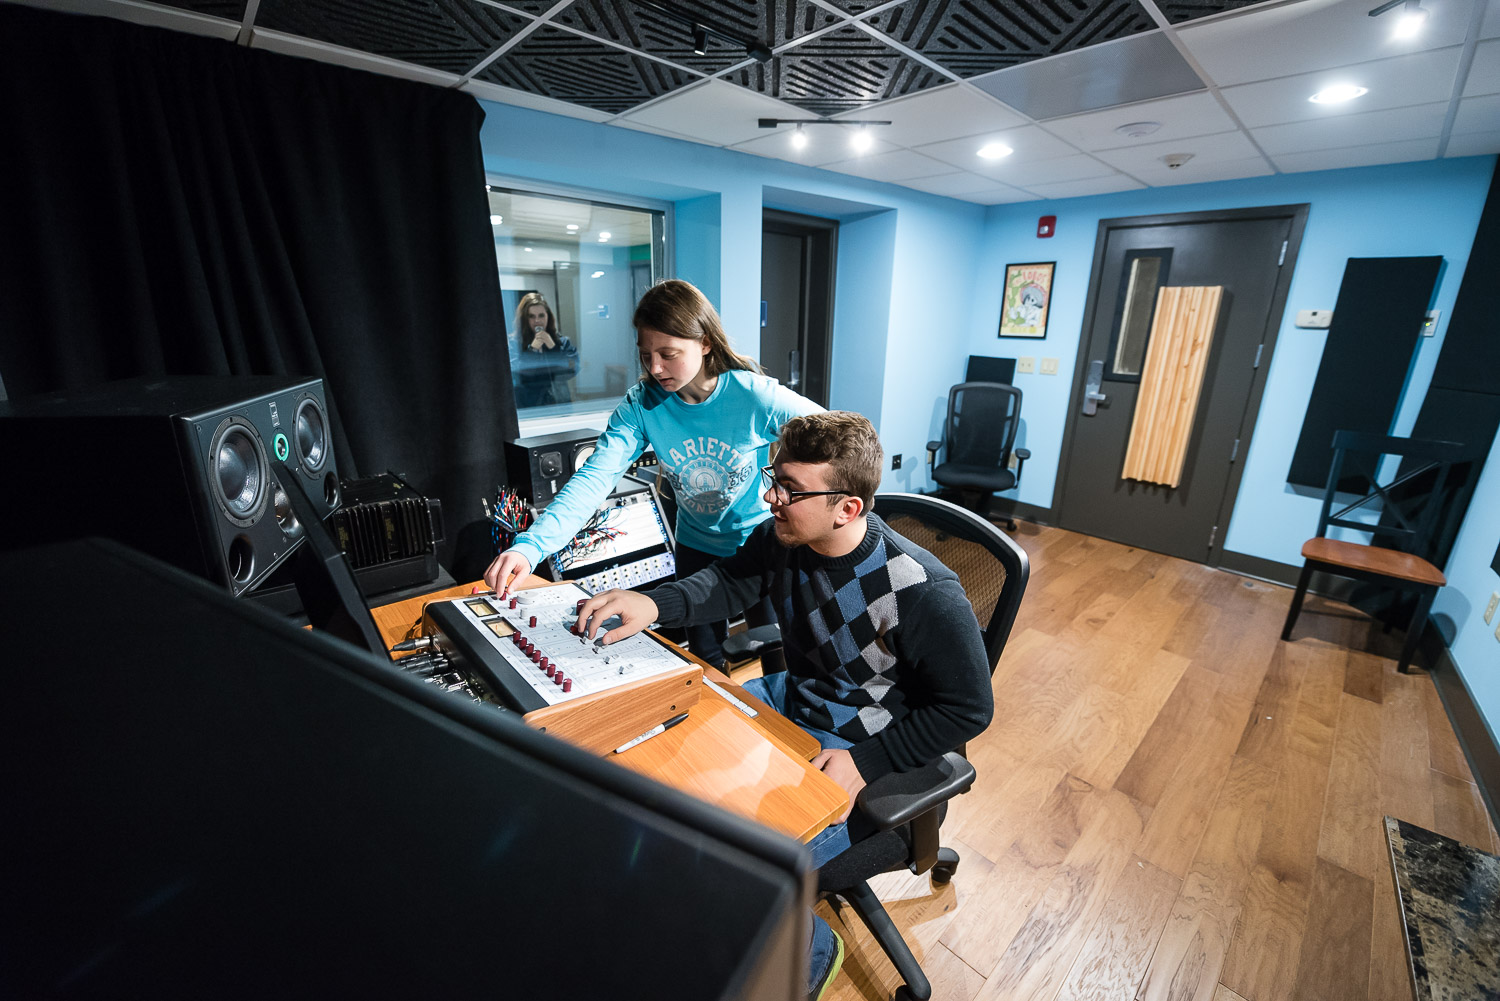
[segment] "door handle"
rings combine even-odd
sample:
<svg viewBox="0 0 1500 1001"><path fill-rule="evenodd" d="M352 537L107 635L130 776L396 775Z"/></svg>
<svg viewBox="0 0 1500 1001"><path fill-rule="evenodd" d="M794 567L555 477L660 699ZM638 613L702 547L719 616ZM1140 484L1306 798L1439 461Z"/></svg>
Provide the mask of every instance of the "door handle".
<svg viewBox="0 0 1500 1001"><path fill-rule="evenodd" d="M1100 360L1090 361L1085 389L1085 394L1081 413L1091 416L1097 413L1097 404L1107 402L1108 396L1100 391L1102 387L1104 361Z"/></svg>

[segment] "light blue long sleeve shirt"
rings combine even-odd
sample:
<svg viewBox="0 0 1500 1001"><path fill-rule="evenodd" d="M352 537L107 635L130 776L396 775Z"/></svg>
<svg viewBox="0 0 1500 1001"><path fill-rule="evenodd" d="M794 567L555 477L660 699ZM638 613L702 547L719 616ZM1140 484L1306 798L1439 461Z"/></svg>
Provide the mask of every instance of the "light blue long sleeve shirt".
<svg viewBox="0 0 1500 1001"><path fill-rule="evenodd" d="M526 558L533 567L568 543L598 507L648 443L653 447L662 471L675 489L678 511L676 530L678 543L719 556L731 555L770 513L759 485L759 469L769 461L769 445L777 439L780 426L791 418L819 411L821 407L767 377L739 369L720 374L713 392L702 403L690 404L648 379L635 384L614 411L592 457L569 480L528 531L518 536L511 549Z"/></svg>

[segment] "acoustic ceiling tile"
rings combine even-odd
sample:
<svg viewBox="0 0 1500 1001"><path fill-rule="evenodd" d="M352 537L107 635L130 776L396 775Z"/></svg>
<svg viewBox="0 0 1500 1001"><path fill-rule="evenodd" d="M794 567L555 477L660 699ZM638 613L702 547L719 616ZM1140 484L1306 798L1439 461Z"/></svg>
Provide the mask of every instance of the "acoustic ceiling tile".
<svg viewBox="0 0 1500 1001"><path fill-rule="evenodd" d="M1468 133L1452 136L1444 154L1445 158L1500 154L1500 130L1481 133Z"/></svg>
<svg viewBox="0 0 1500 1001"><path fill-rule="evenodd" d="M669 16L656 7L625 0L578 0L550 18L551 22L709 74L719 73L745 60L745 46L722 38L718 32L740 39L760 41L775 49L802 36L841 22L840 16L805 0L715 0L711 4L700 0L677 0L669 6L683 16ZM708 29L704 54L695 53L694 26L699 23Z"/></svg>
<svg viewBox="0 0 1500 1001"><path fill-rule="evenodd" d="M895 100L862 108L842 116L863 119L890 120L892 125L879 127L880 136L900 146L912 147L932 142L1019 126L1026 123L1025 119L984 94L954 83Z"/></svg>
<svg viewBox="0 0 1500 1001"><path fill-rule="evenodd" d="M1002 161L986 161L978 156L978 150L992 143L999 143L1011 147L1013 152L1002 159L1007 166L1038 160L1056 158L1078 152L1075 148L1033 124L1017 128L918 146L918 151L967 170L987 172L985 164L993 165Z"/></svg>
<svg viewBox="0 0 1500 1001"><path fill-rule="evenodd" d="M1116 173L1112 167L1087 154L1074 154L1057 158L1008 163L1009 158L986 162L982 165L971 168L975 172L1011 184L1029 189L1035 185L1053 182L1067 182L1110 175Z"/></svg>
<svg viewBox="0 0 1500 1001"><path fill-rule="evenodd" d="M1500 129L1500 94L1466 98L1460 101L1452 130L1454 134L1475 133L1492 131Z"/></svg>
<svg viewBox="0 0 1500 1001"><path fill-rule="evenodd" d="M1203 90L1204 82L1162 32L1152 32L1045 59L1041 59L972 79L973 84L1016 110L1038 121Z"/></svg>
<svg viewBox="0 0 1500 1001"><path fill-rule="evenodd" d="M1391 32L1399 13L1394 11L1374 19L1367 15L1375 0L1302 0L1289 4L1181 29L1177 35L1216 85L1222 87L1333 68L1462 44L1468 27L1472 0L1446 0L1425 5L1431 14L1421 33L1412 39L1396 40Z"/></svg>
<svg viewBox="0 0 1500 1001"><path fill-rule="evenodd" d="M352 0L263 0L256 13L255 26L456 74L463 74L533 21L519 14L463 0L404 0L400 3L363 3Z"/></svg>
<svg viewBox="0 0 1500 1001"><path fill-rule="evenodd" d="M1478 96L1500 92L1500 40L1484 41L1477 46L1464 89L1463 96L1468 97Z"/></svg>
<svg viewBox="0 0 1500 1001"><path fill-rule="evenodd" d="M1127 147L1174 139L1206 135L1232 130L1237 126L1210 93L1200 92L1050 120L1043 124L1048 131L1087 151ZM1124 135L1115 130L1122 126L1141 122L1155 122L1161 126L1157 131L1142 137Z"/></svg>
<svg viewBox="0 0 1500 1001"><path fill-rule="evenodd" d="M811 38L776 55L768 64L752 63L725 74L723 79L796 106L817 116L831 116L948 83L949 77L893 49L851 24Z"/></svg>
<svg viewBox="0 0 1500 1001"><path fill-rule="evenodd" d="M1018 64L1149 30L1155 26L1143 8L1132 0L1059 0L1047 3L1032 3L1021 0L906 0L868 16L862 21L904 47L917 52L964 79Z"/></svg>
<svg viewBox="0 0 1500 1001"><path fill-rule="evenodd" d="M1177 25L1185 22L1261 4L1263 0L1158 0L1157 6L1172 24Z"/></svg>
<svg viewBox="0 0 1500 1001"><path fill-rule="evenodd" d="M547 26L534 31L477 74L478 79L611 113L620 113L702 78L672 65L628 52L571 32Z"/></svg>
<svg viewBox="0 0 1500 1001"><path fill-rule="evenodd" d="M142 3L120 3L113 0L16 0L20 5L40 8L60 13L110 17L126 22L224 40L234 40L238 37L244 2L240 0L225 4L208 4L203 12L185 10L181 8ZM242 9L240 14L235 13L236 8Z"/></svg>
<svg viewBox="0 0 1500 1001"><path fill-rule="evenodd" d="M1345 168L1432 159L1436 156L1438 139L1432 138L1380 144L1334 150L1299 152L1279 155L1272 158L1278 168L1286 172L1298 172Z"/></svg>
<svg viewBox="0 0 1500 1001"><path fill-rule="evenodd" d="M905 149L898 149L884 154L858 157L826 164L826 169L879 181L902 182L912 179L955 173L956 167Z"/></svg>
<svg viewBox="0 0 1500 1001"><path fill-rule="evenodd" d="M1018 200L1023 200L1027 197L1026 193L996 182L992 179L963 172L904 181L904 186L944 196L962 196L981 191L988 192L1014 192Z"/></svg>
<svg viewBox="0 0 1500 1001"><path fill-rule="evenodd" d="M479 79L470 79L460 88L482 99L503 104L526 108L598 123L608 121L613 115L579 105L503 86Z"/></svg>
<svg viewBox="0 0 1500 1001"><path fill-rule="evenodd" d="M1111 193L1144 188L1145 185L1131 178L1117 173L1107 176L1027 185L1027 190L1045 199L1059 199Z"/></svg>
<svg viewBox="0 0 1500 1001"><path fill-rule="evenodd" d="M1459 55L1458 47L1420 53L1227 88L1220 92L1245 126L1251 129L1289 122L1322 119L1388 108L1444 102L1451 98ZM1353 100L1338 104L1317 104L1308 99L1328 86L1349 83L1367 88L1367 93Z"/></svg>
<svg viewBox="0 0 1500 1001"><path fill-rule="evenodd" d="M1333 149L1438 136L1441 132L1448 105L1443 103L1349 114L1317 120L1269 126L1252 130L1252 135L1265 152L1272 155L1313 150Z"/></svg>
<svg viewBox="0 0 1500 1001"><path fill-rule="evenodd" d="M708 79L673 93L644 107L628 113L620 120L620 124L636 123L655 127L711 145L729 145L750 140L766 134L758 125L759 118L803 117L798 109L720 80Z"/></svg>
<svg viewBox="0 0 1500 1001"><path fill-rule="evenodd" d="M1005 186L999 186L994 188L955 196L959 199L985 205L1006 204L1040 200L1040 196L1027 192Z"/></svg>
<svg viewBox="0 0 1500 1001"><path fill-rule="evenodd" d="M1161 162L1139 168L1130 172L1153 187L1160 187L1239 179L1273 174L1274 170L1269 161L1260 154L1245 158L1232 160L1193 160L1174 170Z"/></svg>
<svg viewBox="0 0 1500 1001"><path fill-rule="evenodd" d="M454 86L461 78L458 74L448 73L418 65L302 37L263 29L252 29L249 43L250 47L353 69L444 87Z"/></svg>
<svg viewBox="0 0 1500 1001"><path fill-rule="evenodd" d="M1246 159L1258 155L1254 146L1242 133L1235 131L1208 136L1174 140L1123 149L1103 151L1094 154L1097 158L1124 172L1145 179L1147 174L1183 171L1195 162L1200 170L1205 164ZM1176 154L1191 154L1184 166L1171 169L1163 158Z"/></svg>
<svg viewBox="0 0 1500 1001"><path fill-rule="evenodd" d="M162 5L178 9L188 10L197 13L237 21L243 20L248 0L158 0Z"/></svg>

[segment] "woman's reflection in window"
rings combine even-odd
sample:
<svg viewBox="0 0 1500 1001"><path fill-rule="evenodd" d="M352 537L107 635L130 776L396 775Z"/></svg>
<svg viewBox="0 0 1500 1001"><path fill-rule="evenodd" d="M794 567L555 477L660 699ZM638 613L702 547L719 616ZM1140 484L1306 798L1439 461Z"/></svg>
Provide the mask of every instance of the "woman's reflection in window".
<svg viewBox="0 0 1500 1001"><path fill-rule="evenodd" d="M529 292L522 297L517 307L510 343L510 355L518 409L572 402L571 383L577 373L577 349L569 338L558 332L555 314L541 292Z"/></svg>

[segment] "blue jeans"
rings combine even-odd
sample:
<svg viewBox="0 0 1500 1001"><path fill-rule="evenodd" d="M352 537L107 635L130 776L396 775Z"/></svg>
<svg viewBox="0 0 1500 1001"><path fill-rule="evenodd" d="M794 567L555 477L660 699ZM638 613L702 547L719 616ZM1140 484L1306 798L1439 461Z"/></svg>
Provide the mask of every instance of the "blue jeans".
<svg viewBox="0 0 1500 1001"><path fill-rule="evenodd" d="M809 995L821 984L837 949L837 940L831 928L817 914L811 914L809 952ZM816 868L820 868L830 860L849 848L851 843L846 823L832 824L806 844ZM741 687L786 716L786 700L787 671L746 681ZM824 749L846 749L853 743L835 734L797 723L798 727L815 738Z"/></svg>

